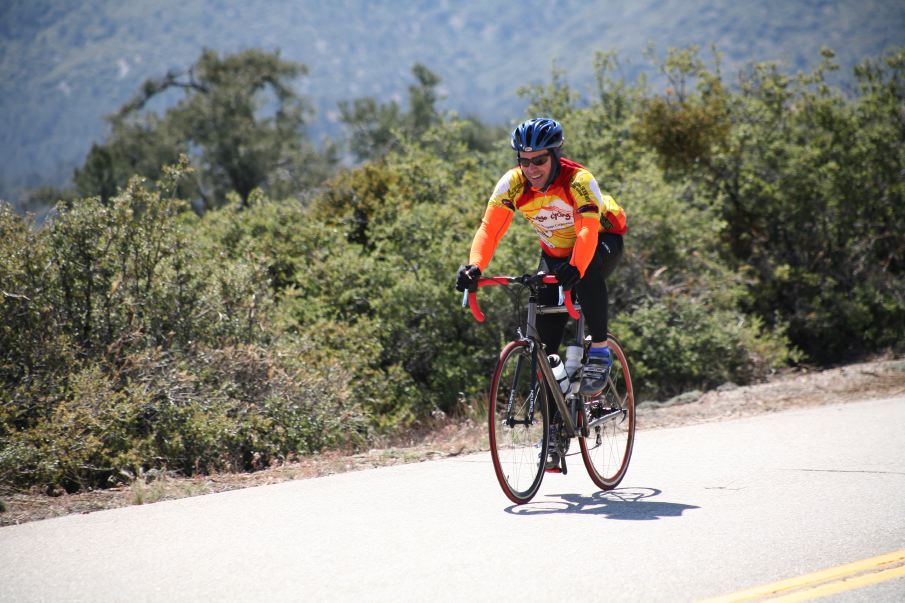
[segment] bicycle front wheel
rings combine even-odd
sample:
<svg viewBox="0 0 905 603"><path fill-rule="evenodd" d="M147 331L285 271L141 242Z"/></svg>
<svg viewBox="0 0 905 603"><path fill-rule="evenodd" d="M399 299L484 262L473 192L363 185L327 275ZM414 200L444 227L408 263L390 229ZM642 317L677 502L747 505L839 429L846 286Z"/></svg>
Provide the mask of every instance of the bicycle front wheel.
<svg viewBox="0 0 905 603"><path fill-rule="evenodd" d="M513 341L506 345L502 351L491 384L489 404L489 438L494 468L498 480L506 496L516 504L524 504L531 500L538 490L543 478L548 439L547 421L548 413L545 380L531 352L528 341Z"/></svg>
<svg viewBox="0 0 905 603"><path fill-rule="evenodd" d="M632 452L635 429L635 406L629 366L622 347L614 337L610 336L608 342L613 362L607 385L599 398L583 400L585 412L578 413L580 449L584 463L593 482L603 490L611 490L621 482L627 470Z"/></svg>

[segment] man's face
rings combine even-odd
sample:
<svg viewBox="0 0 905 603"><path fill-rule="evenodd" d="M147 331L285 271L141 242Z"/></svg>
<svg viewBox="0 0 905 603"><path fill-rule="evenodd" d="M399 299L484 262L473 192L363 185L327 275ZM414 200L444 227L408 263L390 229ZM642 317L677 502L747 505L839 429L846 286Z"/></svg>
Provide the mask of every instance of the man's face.
<svg viewBox="0 0 905 603"><path fill-rule="evenodd" d="M540 189L546 184L552 169L552 162L549 150L541 150L539 151L530 152L524 151L519 153L519 164L523 173L526 177L533 188ZM536 162L543 162L537 166Z"/></svg>

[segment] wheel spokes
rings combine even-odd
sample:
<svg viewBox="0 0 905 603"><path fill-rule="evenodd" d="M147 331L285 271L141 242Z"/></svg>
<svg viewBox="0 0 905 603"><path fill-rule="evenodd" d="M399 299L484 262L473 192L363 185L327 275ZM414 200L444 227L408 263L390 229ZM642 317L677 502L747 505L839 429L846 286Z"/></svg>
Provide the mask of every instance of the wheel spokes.
<svg viewBox="0 0 905 603"><path fill-rule="evenodd" d="M538 379L528 347L522 343L515 343L504 349L494 379L491 394L493 398L491 407L494 415L491 419L492 441L492 455L498 479L508 497L516 503L526 502L533 496L540 484L544 459L541 452L545 445L545 400L542 389L542 382Z"/></svg>
<svg viewBox="0 0 905 603"><path fill-rule="evenodd" d="M615 487L625 474L631 454L634 432L634 402L628 370L624 363L624 355L619 347L611 340L610 344L614 351L613 366L607 380L607 386L600 398L586 402L585 413L581 418L586 425L584 432L588 436L580 438L583 459L587 469L595 484L606 490Z"/></svg>

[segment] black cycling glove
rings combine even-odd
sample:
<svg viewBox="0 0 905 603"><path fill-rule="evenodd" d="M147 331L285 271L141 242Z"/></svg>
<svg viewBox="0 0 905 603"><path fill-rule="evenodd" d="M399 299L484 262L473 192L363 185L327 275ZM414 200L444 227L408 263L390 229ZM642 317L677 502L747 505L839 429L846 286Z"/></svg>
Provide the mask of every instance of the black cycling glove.
<svg viewBox="0 0 905 603"><path fill-rule="evenodd" d="M568 263L563 263L554 270L556 276L564 290L571 290L582 279L578 269L575 266Z"/></svg>
<svg viewBox="0 0 905 603"><path fill-rule="evenodd" d="M456 283L456 289L463 292L467 290L472 289L477 285L477 280L481 273L480 268L476 265L463 265L458 269Z"/></svg>

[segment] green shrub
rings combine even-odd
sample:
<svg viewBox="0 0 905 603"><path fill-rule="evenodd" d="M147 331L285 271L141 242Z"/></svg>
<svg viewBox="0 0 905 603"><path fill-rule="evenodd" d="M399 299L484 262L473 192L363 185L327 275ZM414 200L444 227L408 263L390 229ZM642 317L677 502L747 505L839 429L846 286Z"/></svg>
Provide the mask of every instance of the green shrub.
<svg viewBox="0 0 905 603"><path fill-rule="evenodd" d="M29 429L7 431L3 436L0 451L0 481L22 485L43 484L61 486L71 492L87 487L108 486L143 464L149 458L152 447L139 427L142 404L135 391L122 390L96 366L69 375L69 390L54 399L44 399L45 413L29 422Z"/></svg>
<svg viewBox="0 0 905 603"><path fill-rule="evenodd" d="M789 359L785 341L781 336L766 334L758 320L747 320L739 313L716 308L712 304L682 296L649 303L617 318L613 326L625 349L632 372L633 382L640 400L670 397L689 390L711 388L727 382L745 384L760 380Z"/></svg>
<svg viewBox="0 0 905 603"><path fill-rule="evenodd" d="M484 395L499 349L525 320L521 308L503 287L481 290L487 322L475 323L453 287L456 268L465 261L493 184L514 161L505 139L475 147L474 122L435 114L416 132L394 132L394 146L375 160L288 200L270 200L258 191L226 195L226 204L199 217L175 196L187 162L164 169L165 179L153 187L137 178L110 199L67 199L41 228L0 205L0 481L25 486L100 487L154 470L197 472L260 468L284 458L330 448L357 449L381 436L416 426L436 411L455 412ZM566 155L592 168L604 190L626 207L629 228L622 262L609 281L611 327L625 344L641 398L671 396L687 389L757 381L776 367L808 356L825 363L901 346L905 338L903 264L902 105L901 51L859 68L859 96L849 99L827 84L822 72L788 79L771 66L753 66L733 88L687 52L671 54L666 68L684 88L662 98L612 79L612 56L597 57L599 98L586 103L555 74L553 85L528 88L532 111L554 110L568 128ZM535 270L540 252L534 231L517 215L487 273L516 275Z"/></svg>

